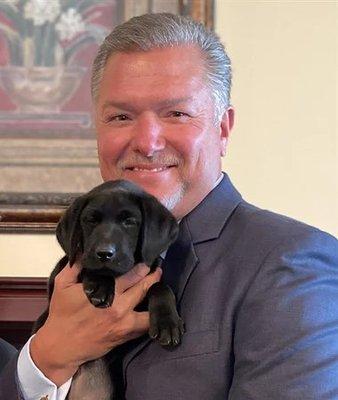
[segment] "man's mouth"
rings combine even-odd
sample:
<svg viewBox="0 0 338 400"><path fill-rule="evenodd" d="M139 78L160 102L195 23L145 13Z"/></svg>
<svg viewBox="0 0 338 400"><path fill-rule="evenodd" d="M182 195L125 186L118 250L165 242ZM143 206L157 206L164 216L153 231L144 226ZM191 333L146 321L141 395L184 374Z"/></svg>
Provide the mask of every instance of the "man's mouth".
<svg viewBox="0 0 338 400"><path fill-rule="evenodd" d="M170 165L166 166L155 166L157 167L149 166L136 166L126 167L125 169L132 171L143 172L160 172L165 171L173 167L175 167L175 165Z"/></svg>

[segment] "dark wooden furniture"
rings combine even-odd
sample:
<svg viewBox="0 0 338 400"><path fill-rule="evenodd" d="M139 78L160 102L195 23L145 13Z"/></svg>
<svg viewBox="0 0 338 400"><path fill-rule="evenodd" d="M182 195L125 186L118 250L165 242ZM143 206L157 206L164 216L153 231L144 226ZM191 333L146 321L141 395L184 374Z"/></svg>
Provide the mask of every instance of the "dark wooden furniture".
<svg viewBox="0 0 338 400"><path fill-rule="evenodd" d="M26 278L0 277L0 337L7 341L19 349L21 348L30 336L33 323L47 306L47 278Z"/></svg>

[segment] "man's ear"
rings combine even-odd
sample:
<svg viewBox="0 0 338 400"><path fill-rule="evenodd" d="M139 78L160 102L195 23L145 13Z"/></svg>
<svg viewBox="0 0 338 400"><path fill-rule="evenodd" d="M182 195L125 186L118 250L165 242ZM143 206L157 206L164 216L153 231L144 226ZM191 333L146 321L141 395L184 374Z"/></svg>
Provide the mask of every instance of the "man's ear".
<svg viewBox="0 0 338 400"><path fill-rule="evenodd" d="M221 122L221 157L225 156L226 152L226 149L230 133L233 127L234 123L235 112L234 108L231 105L224 113Z"/></svg>
<svg viewBox="0 0 338 400"><path fill-rule="evenodd" d="M148 195L141 199L142 225L140 235L139 234L138 248L135 262L143 262L149 266L151 266L160 254L164 251L176 240L178 233L178 225L176 220L169 210L162 205L155 197Z"/></svg>
<svg viewBox="0 0 338 400"><path fill-rule="evenodd" d="M84 195L77 198L66 211L59 222L56 229L56 236L59 243L64 251L68 257L70 266L74 264L77 254L83 252L83 236L80 221L81 214L88 201L88 196Z"/></svg>

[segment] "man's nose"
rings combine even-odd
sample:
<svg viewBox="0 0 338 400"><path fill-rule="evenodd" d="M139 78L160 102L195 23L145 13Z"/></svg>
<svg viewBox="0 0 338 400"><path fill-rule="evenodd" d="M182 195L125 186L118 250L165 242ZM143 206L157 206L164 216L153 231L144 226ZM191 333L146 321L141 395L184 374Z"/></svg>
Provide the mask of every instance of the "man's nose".
<svg viewBox="0 0 338 400"><path fill-rule="evenodd" d="M147 114L139 116L137 123L134 128L135 129L132 141L132 149L139 152L143 155L149 157L153 156L155 152L163 150L165 147L166 143L164 135L164 130L160 120L156 115Z"/></svg>

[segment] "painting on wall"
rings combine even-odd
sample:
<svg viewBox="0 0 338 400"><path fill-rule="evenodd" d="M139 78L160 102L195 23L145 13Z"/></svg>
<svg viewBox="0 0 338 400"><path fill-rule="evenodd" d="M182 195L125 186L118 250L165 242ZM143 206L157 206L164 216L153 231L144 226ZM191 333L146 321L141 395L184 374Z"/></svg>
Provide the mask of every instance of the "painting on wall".
<svg viewBox="0 0 338 400"><path fill-rule="evenodd" d="M213 24L213 0L6 0L0 0L0 175L0 225L3 229L46 228L48 220L53 227L59 216L59 206L64 207L71 199L101 182L99 173L96 149L95 133L92 121L92 109L90 93L90 83L91 65L99 45L114 26L134 16L149 12L169 12L190 16L205 23L210 28Z"/></svg>

